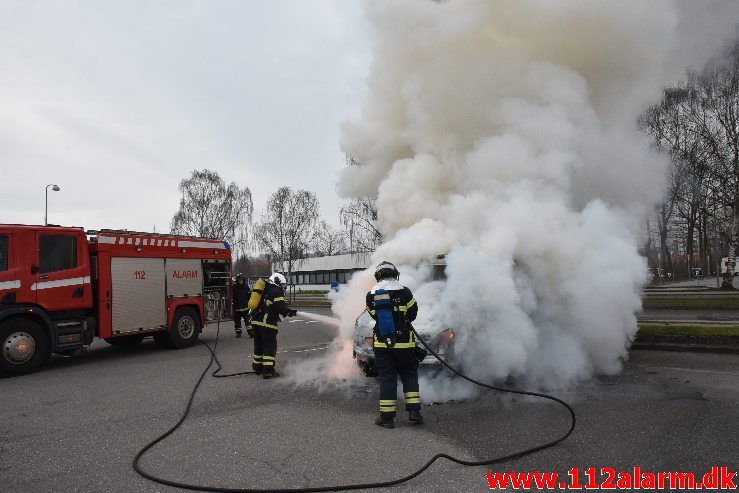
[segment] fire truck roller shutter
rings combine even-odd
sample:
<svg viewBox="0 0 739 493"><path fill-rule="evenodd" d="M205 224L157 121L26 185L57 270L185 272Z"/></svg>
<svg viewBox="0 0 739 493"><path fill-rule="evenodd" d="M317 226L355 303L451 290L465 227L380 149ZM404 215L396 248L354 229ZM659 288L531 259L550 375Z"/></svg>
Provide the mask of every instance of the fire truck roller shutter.
<svg viewBox="0 0 739 493"><path fill-rule="evenodd" d="M145 329L166 326L165 268L163 259L129 258L116 257L111 259L112 293L112 320L113 335Z"/></svg>
<svg viewBox="0 0 739 493"><path fill-rule="evenodd" d="M202 260L198 259L166 259L165 262L167 279L166 288L167 296L178 297L193 297L202 296L203 290L203 283Z"/></svg>

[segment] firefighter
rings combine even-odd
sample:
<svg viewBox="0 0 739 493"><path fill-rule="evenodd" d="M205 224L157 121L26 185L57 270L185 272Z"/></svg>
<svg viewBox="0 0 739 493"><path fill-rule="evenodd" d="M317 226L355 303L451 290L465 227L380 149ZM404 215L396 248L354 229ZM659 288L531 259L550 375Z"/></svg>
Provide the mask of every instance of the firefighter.
<svg viewBox="0 0 739 493"><path fill-rule="evenodd" d="M284 290L287 284L285 277L281 274L275 272L269 279L265 286L259 306L251 313L251 323L254 330L254 343L253 366L255 373L262 375L264 379L269 379L280 375L275 370L276 359L278 323L282 317L291 317L296 315L297 311L289 308L286 304Z"/></svg>
<svg viewBox="0 0 739 493"><path fill-rule="evenodd" d="M244 275L240 272L236 277L236 283L233 289L233 298L234 326L237 338L242 337L241 321L243 319L248 336L253 338L253 330L250 323L249 317L248 302L250 295L250 291Z"/></svg>
<svg viewBox="0 0 739 493"><path fill-rule="evenodd" d="M397 379L399 375L403 385L405 407L409 414L409 421L418 424L424 423L420 410L421 405L418 378L418 360L416 356L416 344L414 334L411 330L411 322L416 318L418 307L411 290L399 283L399 272L391 262L381 262L375 270L376 284L366 296L366 303L369 314L375 321L373 345L380 383L380 415L375 422L380 427L395 428L394 421L397 403Z"/></svg>

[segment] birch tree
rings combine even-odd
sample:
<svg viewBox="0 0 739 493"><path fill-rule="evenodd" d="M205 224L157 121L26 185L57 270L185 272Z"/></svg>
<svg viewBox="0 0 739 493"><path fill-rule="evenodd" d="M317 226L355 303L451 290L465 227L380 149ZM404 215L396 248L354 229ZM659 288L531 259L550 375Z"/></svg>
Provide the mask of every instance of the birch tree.
<svg viewBox="0 0 739 493"><path fill-rule="evenodd" d="M176 234L211 238L228 241L238 257L239 251L246 251L248 227L252 219L253 206L251 193L248 187L241 188L232 181L228 186L216 171L205 169L192 171L191 176L181 181L179 185L181 196L179 207L171 222L171 233Z"/></svg>
<svg viewBox="0 0 739 493"><path fill-rule="evenodd" d="M315 254L322 256L328 256L340 254L345 252L347 248L346 233L335 228L321 220L317 225L311 241L311 245Z"/></svg>
<svg viewBox="0 0 739 493"><path fill-rule="evenodd" d="M287 267L288 279L292 272L295 262L299 259L304 258L310 244L319 215L319 203L315 193L303 190L293 190L289 187L281 187L270 196L258 222L254 228L254 236L257 248L269 253L274 262L279 262Z"/></svg>

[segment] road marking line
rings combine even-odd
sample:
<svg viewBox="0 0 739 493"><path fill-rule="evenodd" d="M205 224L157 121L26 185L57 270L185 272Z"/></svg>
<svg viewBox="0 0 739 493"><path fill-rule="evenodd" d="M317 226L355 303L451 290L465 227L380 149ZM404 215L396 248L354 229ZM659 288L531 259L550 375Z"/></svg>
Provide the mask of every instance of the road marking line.
<svg viewBox="0 0 739 493"><path fill-rule="evenodd" d="M319 351L328 349L336 347L341 347L339 346L334 345L330 344L325 345L327 346L302 349L285 349L281 351L278 351L278 353L297 353L315 351Z"/></svg>

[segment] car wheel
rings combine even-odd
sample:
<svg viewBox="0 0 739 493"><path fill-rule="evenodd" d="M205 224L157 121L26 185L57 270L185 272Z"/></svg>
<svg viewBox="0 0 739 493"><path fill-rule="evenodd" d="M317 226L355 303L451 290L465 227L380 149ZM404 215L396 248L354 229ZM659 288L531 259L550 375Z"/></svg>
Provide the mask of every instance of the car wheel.
<svg viewBox="0 0 739 493"><path fill-rule="evenodd" d="M145 336L142 334L131 335L114 337L103 339L109 344L115 346L135 346L142 342Z"/></svg>
<svg viewBox="0 0 739 493"><path fill-rule="evenodd" d="M179 349L189 347L196 343L200 329L199 317L197 313L193 308L188 307L178 308L175 314L172 325L167 333L156 334L154 337L156 342L165 346Z"/></svg>
<svg viewBox="0 0 739 493"><path fill-rule="evenodd" d="M0 325L0 376L13 376L26 374L35 371L46 361L50 351L49 338L40 325L31 320L19 318L8 321Z"/></svg>

